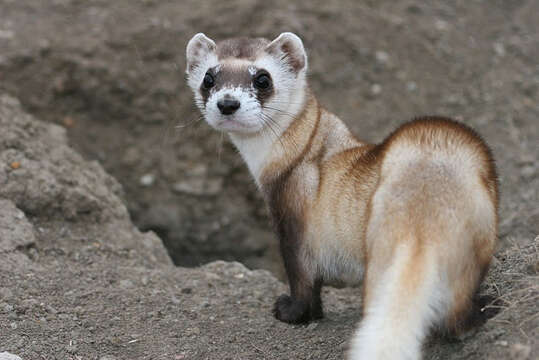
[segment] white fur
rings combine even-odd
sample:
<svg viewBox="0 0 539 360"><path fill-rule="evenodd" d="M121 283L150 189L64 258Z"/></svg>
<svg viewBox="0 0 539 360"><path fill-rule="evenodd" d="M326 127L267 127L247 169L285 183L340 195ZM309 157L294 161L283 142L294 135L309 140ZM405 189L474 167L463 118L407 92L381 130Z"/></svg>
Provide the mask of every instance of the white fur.
<svg viewBox="0 0 539 360"><path fill-rule="evenodd" d="M494 233L495 211L487 193L479 183L478 168L479 160L474 152L468 148L421 149L407 142L393 144L385 157L381 173L382 180L372 199L372 213L366 235L367 241L373 243L394 236L386 218L391 214L392 222L408 215L409 205L418 194L426 194L431 207L425 211L432 211L434 216L444 219L444 224L433 235L446 241L426 243L427 248L419 261L422 261L420 286L412 290L401 287L403 273L413 257L407 241L403 241L392 259L392 263L375 286L368 289L372 294L358 329L351 342L349 360L375 359L380 360L421 360L421 346L430 328L444 319L452 304L453 295L446 277L450 267L458 263L456 249L472 252L473 235L465 225L469 222L475 223L475 230Z"/></svg>
<svg viewBox="0 0 539 360"><path fill-rule="evenodd" d="M205 74L209 68L220 65L215 52L205 53L196 59L188 59L188 64L194 62L198 65L188 72L188 83L194 93L196 103L203 113L207 122L213 127L219 130L228 132L232 141L246 162L251 173L258 183L259 177L269 155L287 151L278 139L304 107L305 102L307 58L304 52L303 45L298 37L290 33L282 33L272 44L277 42L288 41L294 45L294 51L304 55L305 66L296 73L286 62L285 58L282 54L276 55L265 54L252 62L237 59L234 65L244 69L252 75L259 69L264 69L270 73L273 82L274 92L273 96L261 107L256 98L254 88L224 88L211 95L204 107L199 89ZM240 101L240 108L232 115L221 115L217 107L217 102L222 99L226 94ZM189 51L198 41L214 42L198 33L188 44L187 57L190 53ZM294 144L283 144L287 147ZM266 119L272 119L270 124ZM229 64L232 60L226 59Z"/></svg>
<svg viewBox="0 0 539 360"><path fill-rule="evenodd" d="M268 157L272 151L282 153L287 151L286 147L294 144L282 144L277 140L299 114L305 105L306 89L305 68L297 74L293 73L286 64L272 56L268 55L257 59L254 63L255 68L262 68L269 72L273 80L274 94L264 106L262 110L264 116L272 118L272 123L267 125L264 130L254 136L246 136L240 133L231 133L230 136L232 141L238 149L248 166L257 183Z"/></svg>
<svg viewBox="0 0 539 360"><path fill-rule="evenodd" d="M375 289L368 289L373 292L371 305L366 308L361 322L350 344L348 360L421 360L421 350L422 342L432 325L447 308L446 300L451 297L443 279L437 269L436 256L428 256L430 260L424 270L421 284L415 292L403 294L401 284L401 275L409 264L411 256L410 249L404 245L398 249L392 263Z"/></svg>
<svg viewBox="0 0 539 360"><path fill-rule="evenodd" d="M239 87L224 87L212 94L208 99L205 108L205 118L209 125L218 130L230 132L239 131L239 132L252 133L258 132L263 128L264 124L259 115L261 111L260 105L253 91ZM226 97L240 101L240 107L237 111L230 115L222 115L217 105L218 101Z"/></svg>

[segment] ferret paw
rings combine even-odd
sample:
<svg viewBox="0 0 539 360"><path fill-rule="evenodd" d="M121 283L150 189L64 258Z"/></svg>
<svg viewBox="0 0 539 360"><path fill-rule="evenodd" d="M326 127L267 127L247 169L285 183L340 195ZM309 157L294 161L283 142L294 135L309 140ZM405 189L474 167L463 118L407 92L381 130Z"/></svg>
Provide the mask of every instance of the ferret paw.
<svg viewBox="0 0 539 360"><path fill-rule="evenodd" d="M323 310L321 305L317 305L319 306L313 306L311 310L311 319L314 320L318 320L323 318L324 316Z"/></svg>
<svg viewBox="0 0 539 360"><path fill-rule="evenodd" d="M288 295L284 294L279 296L275 303L273 311L274 316L279 320L288 323L292 323L297 324L302 323L306 323L310 321L312 317L311 316L310 306L306 302L299 300L294 299Z"/></svg>

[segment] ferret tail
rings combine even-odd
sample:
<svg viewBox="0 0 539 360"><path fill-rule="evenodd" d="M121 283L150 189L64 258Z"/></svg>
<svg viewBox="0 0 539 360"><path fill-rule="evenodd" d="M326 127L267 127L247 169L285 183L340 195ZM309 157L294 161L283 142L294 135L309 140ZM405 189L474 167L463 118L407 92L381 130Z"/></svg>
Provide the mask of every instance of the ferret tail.
<svg viewBox="0 0 539 360"><path fill-rule="evenodd" d="M421 359L421 349L423 341L432 326L439 323L446 316L448 307L446 302L449 297L446 282L440 275L439 268L434 256L429 256L428 249L418 249L409 243L399 245L390 264L370 264L366 274L363 304L363 318L351 342L348 356L348 360L416 360Z"/></svg>

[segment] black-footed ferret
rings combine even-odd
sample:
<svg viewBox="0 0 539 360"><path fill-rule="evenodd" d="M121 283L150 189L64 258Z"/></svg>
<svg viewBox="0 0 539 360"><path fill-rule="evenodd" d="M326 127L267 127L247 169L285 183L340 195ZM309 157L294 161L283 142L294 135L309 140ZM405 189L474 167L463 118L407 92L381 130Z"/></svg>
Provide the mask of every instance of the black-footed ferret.
<svg viewBox="0 0 539 360"><path fill-rule="evenodd" d="M281 295L273 306L276 319L290 323L306 322L323 317L320 292L324 280L339 278L363 280L363 318L349 346L348 358L353 360L390 359L420 359L422 342L430 329L436 327L459 331L471 307L471 301L488 268L496 245L498 196L495 165L487 145L468 127L448 119L437 117L419 118L400 127L378 145L367 144L356 139L339 118L323 109L308 87L306 78L307 58L301 39L292 33L283 33L272 41L261 38L237 38L216 43L200 32L190 40L186 49L188 82L194 93L196 103L210 126L227 133L245 161L268 205L278 237L289 281L290 295Z"/></svg>

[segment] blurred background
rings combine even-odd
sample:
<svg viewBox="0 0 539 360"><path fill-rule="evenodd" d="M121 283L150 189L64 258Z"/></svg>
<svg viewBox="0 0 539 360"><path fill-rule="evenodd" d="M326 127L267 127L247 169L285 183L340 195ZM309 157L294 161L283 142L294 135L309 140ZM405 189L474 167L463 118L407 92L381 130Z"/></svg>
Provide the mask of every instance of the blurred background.
<svg viewBox="0 0 539 360"><path fill-rule="evenodd" d="M323 105L343 119L361 139L379 143L396 126L417 115L438 114L453 117L472 125L492 146L499 165L502 195L500 225L501 247L530 240L539 232L538 190L539 126L539 2L534 0L391 1L387 0L348 1L232 0L228 1L86 0L0 0L0 91L16 96L27 110L41 119L66 126L72 146L87 158L99 161L124 187L124 197L134 222L142 230L154 230L163 240L176 265L194 266L218 259L241 261L251 268L265 268L282 275L276 240L270 229L265 206L240 158L224 136L210 129L199 116L184 78L186 42L199 31L216 40L242 35L273 38L283 31L293 31L303 39L309 56L309 82Z"/></svg>

